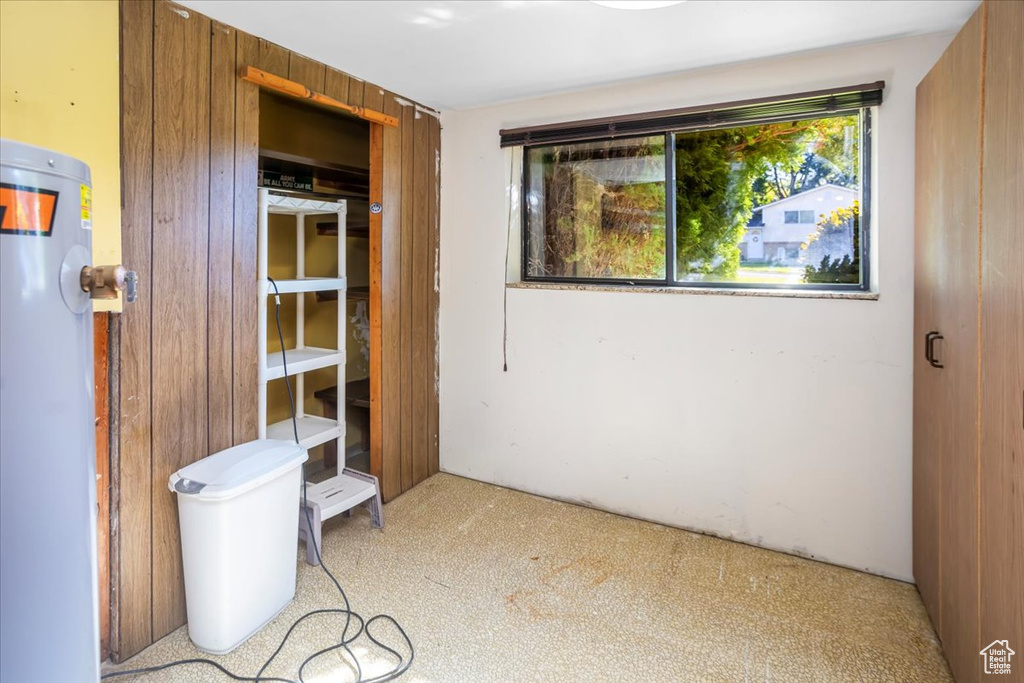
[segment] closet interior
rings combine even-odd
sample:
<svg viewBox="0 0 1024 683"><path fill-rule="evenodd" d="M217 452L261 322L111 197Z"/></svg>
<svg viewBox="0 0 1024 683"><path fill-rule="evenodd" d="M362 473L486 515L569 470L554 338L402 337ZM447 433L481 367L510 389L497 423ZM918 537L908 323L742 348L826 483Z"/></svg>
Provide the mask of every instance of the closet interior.
<svg viewBox="0 0 1024 683"><path fill-rule="evenodd" d="M370 472L370 319L369 296L370 271L369 248L370 123L361 119L262 91L259 104L259 186L274 194L330 202L345 201L347 216L344 234L347 283L345 306L337 305L338 291L323 291L282 294L280 316L285 348L294 348L299 338L298 320L305 320L301 335L306 346L343 350L345 387L339 406L337 367L324 367L303 373L302 383L293 378L293 388L301 387L305 412L345 423L344 440L331 439L312 448L306 474L313 482L334 475L340 466ZM268 246L268 274L275 279L296 278L298 242L304 242L305 277L334 277L338 270L338 218L329 214L308 215L304 222L305 240L296 240L296 217L271 213L269 217ZM267 423L272 424L290 419L290 405L284 378L269 381L267 389ZM267 351L280 350L275 319L274 296L267 301ZM344 312L344 325L339 327L338 312ZM346 338L339 344L338 335L343 328ZM303 315L299 316L300 298Z"/></svg>

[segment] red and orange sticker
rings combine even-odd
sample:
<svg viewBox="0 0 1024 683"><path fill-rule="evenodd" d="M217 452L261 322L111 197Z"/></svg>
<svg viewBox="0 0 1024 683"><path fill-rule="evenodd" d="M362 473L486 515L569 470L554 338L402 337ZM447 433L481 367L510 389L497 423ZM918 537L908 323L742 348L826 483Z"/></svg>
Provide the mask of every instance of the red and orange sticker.
<svg viewBox="0 0 1024 683"><path fill-rule="evenodd" d="M48 236L52 234L58 195L58 191L0 183L0 233L5 234Z"/></svg>

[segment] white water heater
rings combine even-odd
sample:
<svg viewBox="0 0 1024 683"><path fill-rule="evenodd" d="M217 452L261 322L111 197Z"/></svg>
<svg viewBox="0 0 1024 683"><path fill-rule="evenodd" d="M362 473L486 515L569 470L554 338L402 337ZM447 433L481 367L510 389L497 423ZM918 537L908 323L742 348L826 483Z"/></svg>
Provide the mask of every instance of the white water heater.
<svg viewBox="0 0 1024 683"><path fill-rule="evenodd" d="M0 139L0 607L0 681L97 681L99 676L98 602L96 532L97 521L92 314L90 298L113 297L126 280L121 267L91 267L92 211L90 169L80 160L21 143Z"/></svg>

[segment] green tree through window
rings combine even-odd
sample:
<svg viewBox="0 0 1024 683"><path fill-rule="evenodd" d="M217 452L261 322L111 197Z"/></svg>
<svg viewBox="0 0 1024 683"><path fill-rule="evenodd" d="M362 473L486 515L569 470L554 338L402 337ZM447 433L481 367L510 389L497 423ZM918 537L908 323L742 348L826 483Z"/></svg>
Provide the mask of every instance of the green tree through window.
<svg viewBox="0 0 1024 683"><path fill-rule="evenodd" d="M857 115L786 123L777 123L714 131L705 131L681 134L676 136L677 270L680 277L690 273L698 273L724 279L734 277L740 264L739 243L755 207L792 196L825 184L848 186L857 185Z"/></svg>

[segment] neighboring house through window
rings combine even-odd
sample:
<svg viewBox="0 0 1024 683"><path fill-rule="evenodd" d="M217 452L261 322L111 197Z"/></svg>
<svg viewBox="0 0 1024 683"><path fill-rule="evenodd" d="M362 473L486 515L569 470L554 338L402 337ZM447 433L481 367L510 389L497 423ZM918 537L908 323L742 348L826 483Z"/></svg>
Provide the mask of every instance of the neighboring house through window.
<svg viewBox="0 0 1024 683"><path fill-rule="evenodd" d="M809 240L818 229L818 224L841 209L849 209L858 201L860 194L857 186L846 187L830 184L826 184L811 188L790 196L753 209L754 218L748 223L740 242L742 263L755 264L770 263L776 266L798 267L807 263L814 250L809 251ZM841 225L842 235L832 235L835 246L830 248L830 256L841 260L845 257L854 258L854 238L852 221ZM764 250L752 250L750 246L754 237L764 243Z"/></svg>

